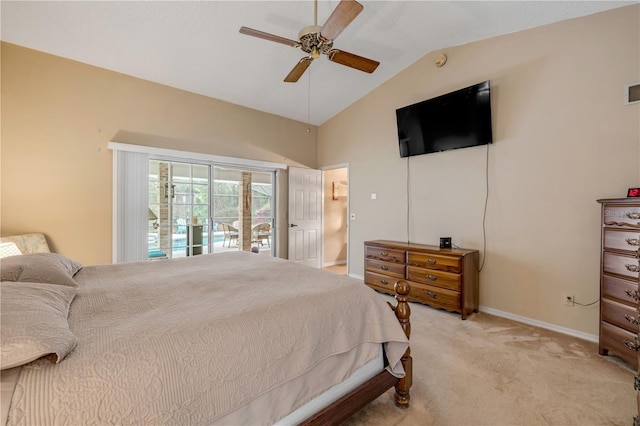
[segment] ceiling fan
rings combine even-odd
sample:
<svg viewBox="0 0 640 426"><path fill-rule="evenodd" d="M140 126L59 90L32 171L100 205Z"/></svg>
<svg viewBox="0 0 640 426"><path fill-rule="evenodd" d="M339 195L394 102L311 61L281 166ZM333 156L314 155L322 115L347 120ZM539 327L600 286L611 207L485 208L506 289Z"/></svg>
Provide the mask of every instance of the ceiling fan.
<svg viewBox="0 0 640 426"><path fill-rule="evenodd" d="M322 27L317 25L317 0L314 0L314 25L303 28L299 33L299 40L297 41L242 26L240 29L240 33L287 45L301 50L309 54L301 59L294 67L284 80L286 82L297 82L312 62L323 54L327 55L330 61L369 73L375 71L379 62L337 49L333 49L333 42L339 35L357 16L363 10L363 6L355 0L341 0Z"/></svg>

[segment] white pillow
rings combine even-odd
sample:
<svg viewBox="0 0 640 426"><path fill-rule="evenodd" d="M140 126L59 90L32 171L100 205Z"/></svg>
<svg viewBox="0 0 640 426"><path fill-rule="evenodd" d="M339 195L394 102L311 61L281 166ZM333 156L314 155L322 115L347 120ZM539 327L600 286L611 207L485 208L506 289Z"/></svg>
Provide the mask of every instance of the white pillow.
<svg viewBox="0 0 640 426"><path fill-rule="evenodd" d="M75 348L77 340L69 328L67 320L70 305L77 291L75 287L47 284L23 282L18 283L2 281L0 287L0 369L4 370L25 364L47 355L51 355L55 363L61 362L67 354Z"/></svg>
<svg viewBox="0 0 640 426"><path fill-rule="evenodd" d="M0 243L0 258L3 258L11 256L20 255L22 254L15 243L13 242L2 242L4 243Z"/></svg>

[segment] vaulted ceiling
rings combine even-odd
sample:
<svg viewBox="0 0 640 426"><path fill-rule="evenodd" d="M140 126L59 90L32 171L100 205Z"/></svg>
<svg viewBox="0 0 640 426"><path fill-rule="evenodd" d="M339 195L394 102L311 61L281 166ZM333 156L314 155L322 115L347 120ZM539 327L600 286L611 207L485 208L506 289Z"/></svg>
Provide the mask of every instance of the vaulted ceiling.
<svg viewBox="0 0 640 426"><path fill-rule="evenodd" d="M365 8L334 42L334 46L346 51L379 61L380 65L372 75L331 62L324 55L314 61L297 83L284 83L284 78L305 53L296 48L240 34L240 27L245 26L297 41L300 29L314 23L314 3L310 1L63 1L3 1L0 6L1 40L181 89L316 125L321 124L426 54L453 46L636 3L638 1L360 1ZM318 25L323 24L340 1L319 0L318 5Z"/></svg>

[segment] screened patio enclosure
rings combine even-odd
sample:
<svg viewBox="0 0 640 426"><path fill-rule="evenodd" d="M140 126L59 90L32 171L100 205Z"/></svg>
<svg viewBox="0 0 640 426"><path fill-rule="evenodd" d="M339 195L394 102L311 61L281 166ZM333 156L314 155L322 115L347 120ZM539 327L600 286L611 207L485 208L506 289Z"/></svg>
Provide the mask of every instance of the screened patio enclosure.
<svg viewBox="0 0 640 426"><path fill-rule="evenodd" d="M149 223L148 240L149 259L175 258L210 253L251 249L273 253L275 248L273 234L274 172L245 170L237 168L212 165L149 159Z"/></svg>

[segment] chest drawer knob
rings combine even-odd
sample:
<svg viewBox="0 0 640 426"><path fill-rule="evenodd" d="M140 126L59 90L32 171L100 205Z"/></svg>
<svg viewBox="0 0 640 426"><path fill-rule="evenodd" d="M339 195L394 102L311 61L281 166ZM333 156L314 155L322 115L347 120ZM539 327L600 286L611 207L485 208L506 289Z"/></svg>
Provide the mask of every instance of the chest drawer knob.
<svg viewBox="0 0 640 426"><path fill-rule="evenodd" d="M426 278L431 281L436 281L437 279L437 277L433 275L426 275Z"/></svg>
<svg viewBox="0 0 640 426"><path fill-rule="evenodd" d="M637 290L631 290L627 289L625 291L628 296L637 301L639 300L639 294Z"/></svg>
<svg viewBox="0 0 640 426"><path fill-rule="evenodd" d="M389 268L387 266L383 265L379 267L382 269L380 270L387 271Z"/></svg>
<svg viewBox="0 0 640 426"><path fill-rule="evenodd" d="M426 291L427 296L431 297L431 298L435 299L437 295L435 292L430 291Z"/></svg>
<svg viewBox="0 0 640 426"><path fill-rule="evenodd" d="M640 272L640 266L636 265L629 264L625 264L626 269L631 272Z"/></svg>
<svg viewBox="0 0 640 426"><path fill-rule="evenodd" d="M640 323L640 318L636 318L630 315L626 314L624 316L627 321L634 325L639 325Z"/></svg>
<svg viewBox="0 0 640 426"><path fill-rule="evenodd" d="M380 282L381 284L386 285L388 284L388 281L383 279L381 279Z"/></svg>
<svg viewBox="0 0 640 426"><path fill-rule="evenodd" d="M626 212L626 216L630 219L640 219L640 212Z"/></svg>
<svg viewBox="0 0 640 426"><path fill-rule="evenodd" d="M387 256L388 254L389 253L385 251L381 251L380 254L382 256Z"/></svg>
<svg viewBox="0 0 640 426"><path fill-rule="evenodd" d="M436 260L434 259L427 259L427 263L431 265L432 265L436 264Z"/></svg>
<svg viewBox="0 0 640 426"><path fill-rule="evenodd" d="M635 342L628 341L630 340L624 339L624 341L623 342L626 347L631 350L636 351L640 348L640 346L637 341L637 336Z"/></svg>
<svg viewBox="0 0 640 426"><path fill-rule="evenodd" d="M628 245L633 246L639 246L640 244L640 239L636 238L626 238L625 241L626 241Z"/></svg>

